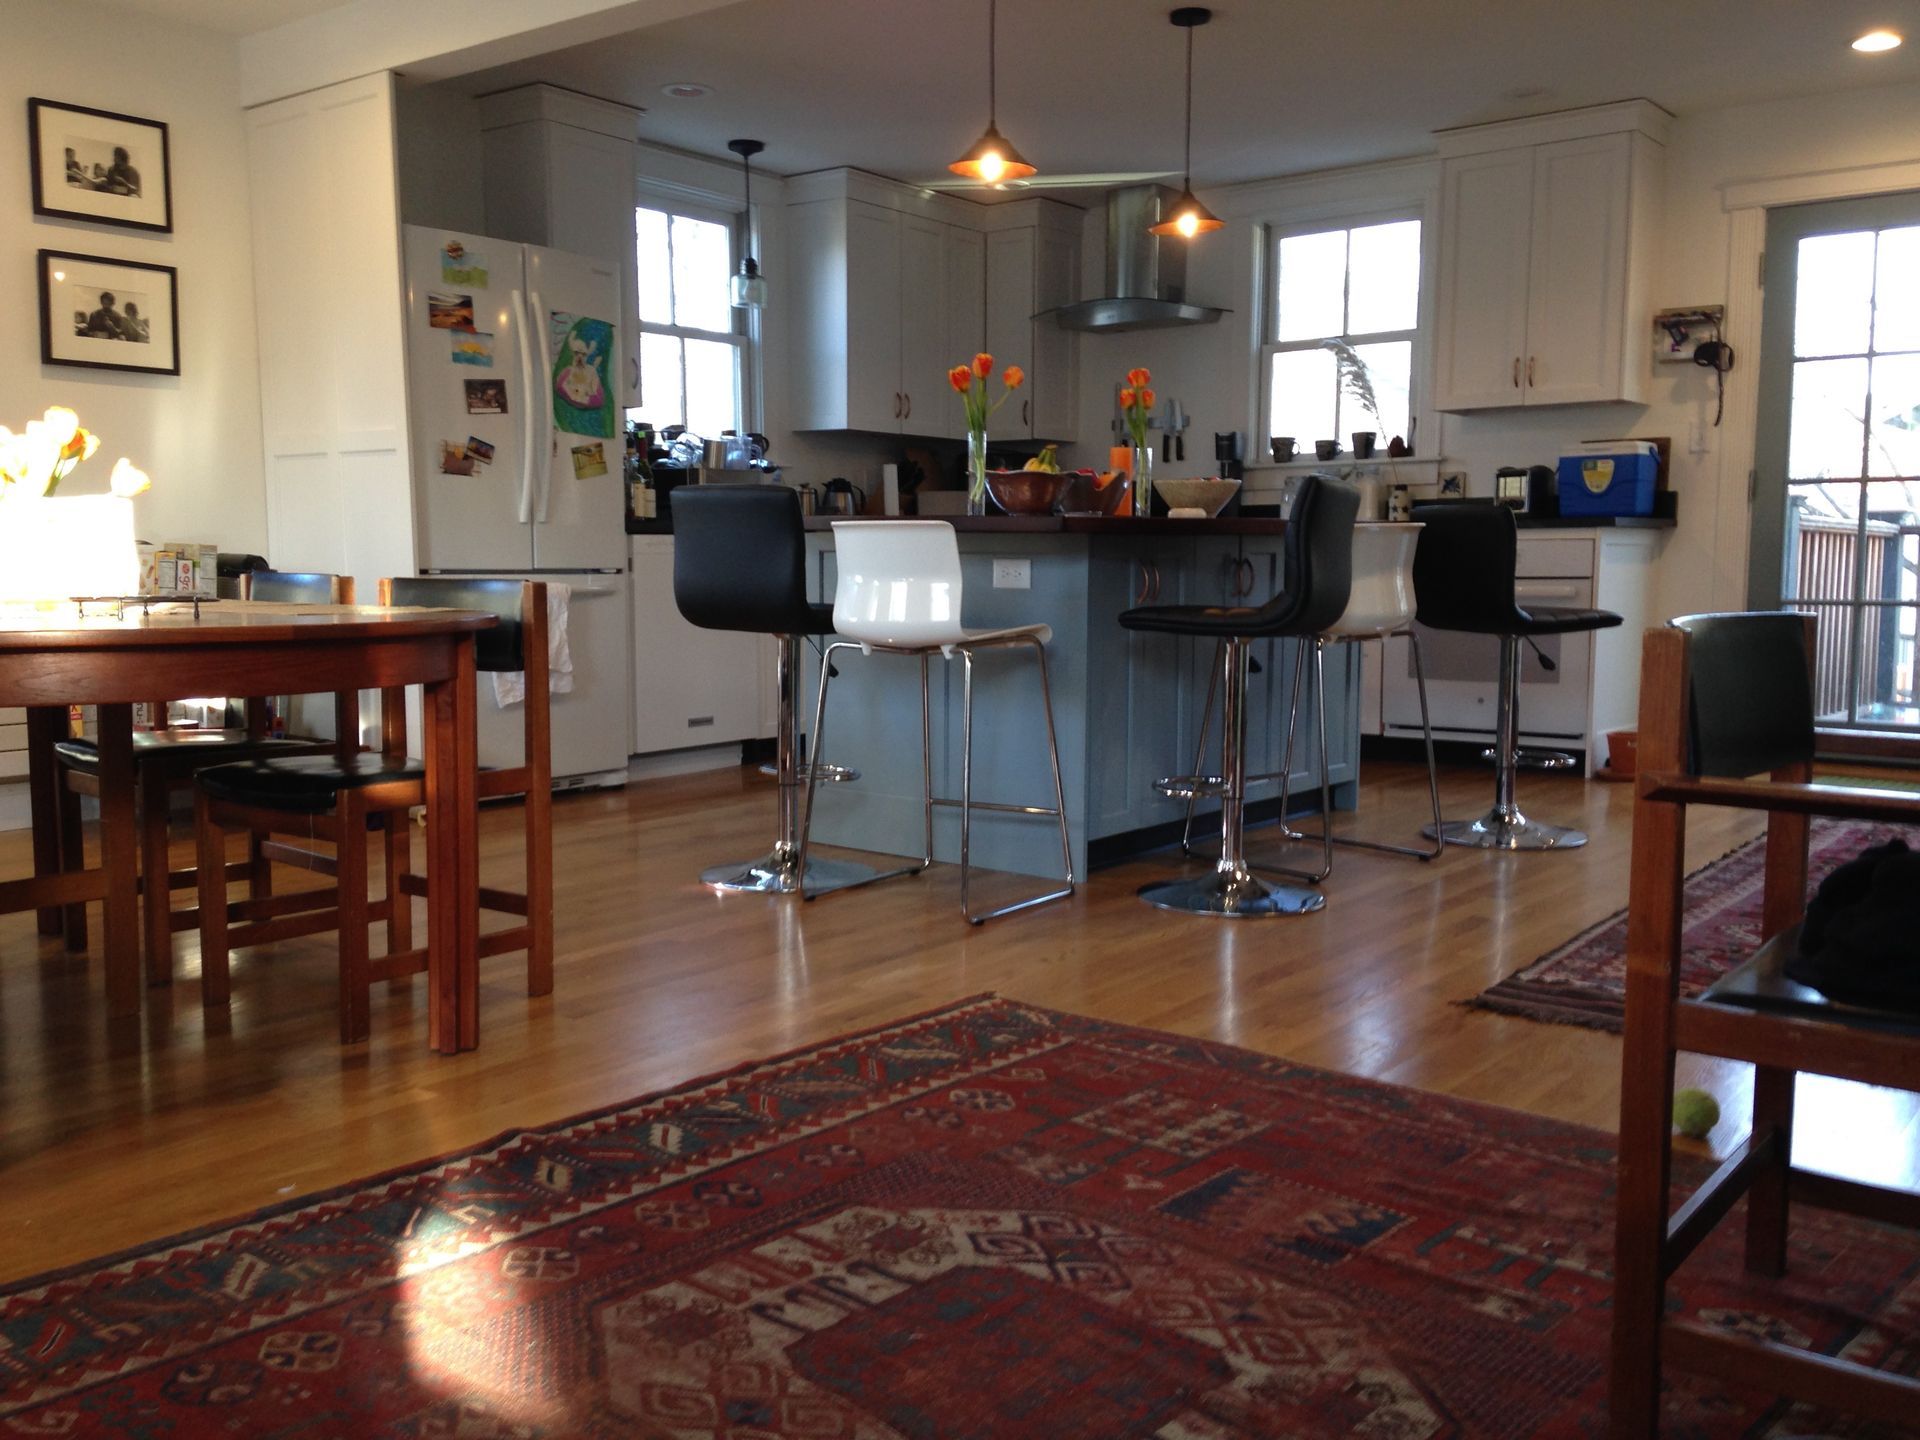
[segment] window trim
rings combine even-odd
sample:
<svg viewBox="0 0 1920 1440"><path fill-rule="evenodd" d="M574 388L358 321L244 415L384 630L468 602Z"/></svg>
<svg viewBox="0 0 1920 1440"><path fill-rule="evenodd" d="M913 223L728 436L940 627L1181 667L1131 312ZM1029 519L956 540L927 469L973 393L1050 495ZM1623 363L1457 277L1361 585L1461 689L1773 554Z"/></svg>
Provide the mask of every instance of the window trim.
<svg viewBox="0 0 1920 1440"><path fill-rule="evenodd" d="M651 334L677 338L726 343L734 348L737 403L736 428L742 433L765 430L761 324L758 312L732 311L730 329L721 331L646 321L640 317L637 302L632 319L638 337ZM636 181L634 211L649 210L725 226L729 235L728 271L731 275L745 249L752 245L753 218L738 200L642 177ZM645 369L641 373L641 395L646 396ZM684 359L680 392L685 395ZM634 353L638 356L641 346L636 342Z"/></svg>
<svg viewBox="0 0 1920 1440"><path fill-rule="evenodd" d="M1438 429L1425 403L1432 352L1432 285L1434 218L1429 203L1411 200L1388 204L1359 204L1351 207L1314 208L1311 214L1287 220L1270 220L1264 225L1258 256L1260 283L1256 288L1259 310L1257 330L1260 343L1255 367L1256 411L1262 437L1276 434L1271 407L1271 368L1276 354L1319 348L1328 338L1337 338L1352 346L1410 341L1409 427L1415 437L1426 429L1430 445L1438 442ZM1414 328L1282 342L1277 339L1279 254L1281 242L1289 238L1410 221L1420 224L1419 292ZM1315 438L1335 437L1296 437L1304 448ZM1343 296L1343 316L1347 310L1350 294ZM1381 451L1390 437L1380 435ZM1345 280L1350 292L1350 269Z"/></svg>

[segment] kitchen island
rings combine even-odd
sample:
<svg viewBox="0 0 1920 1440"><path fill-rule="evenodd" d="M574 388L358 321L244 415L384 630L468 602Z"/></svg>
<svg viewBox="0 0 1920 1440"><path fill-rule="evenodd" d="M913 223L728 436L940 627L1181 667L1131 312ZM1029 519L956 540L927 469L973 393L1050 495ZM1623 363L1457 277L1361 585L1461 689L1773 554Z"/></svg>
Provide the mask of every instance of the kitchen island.
<svg viewBox="0 0 1920 1440"><path fill-rule="evenodd" d="M964 571L963 620L971 629L1042 623L1052 628L1048 660L1075 874L1178 839L1186 804L1157 794L1155 780L1191 771L1215 649L1213 642L1124 630L1118 614L1137 604L1259 605L1279 587L1285 521L1250 517L1217 518L953 517ZM917 665L906 657L841 653L829 698L823 760L860 770L859 781L819 787L813 834L818 843L904 855L920 855L923 835ZM1032 662L1011 652L985 652L976 663L975 799L1024 804L1051 804L1051 789L1038 684ZM1248 699L1249 773L1279 771L1294 659L1291 641L1256 643ZM1049 820L975 811L972 844L975 865L1030 875L1059 874L1058 836ZM1327 653L1329 770L1336 808L1351 808L1358 781L1359 647L1337 646ZM959 796L961 666L935 662L931 671L933 781L936 796ZM1304 710L1292 768L1293 810L1318 808L1319 761L1310 710ZM809 519L809 582L817 599L831 601L836 581L830 520ZM935 858L957 860L959 813L943 806L935 811ZM1249 786L1249 820L1276 815L1279 785ZM802 726L811 729L818 662L806 667ZM1219 720L1215 709L1203 769L1218 770ZM1218 801L1201 801L1200 814L1217 815ZM1195 828L1217 839L1217 819Z"/></svg>

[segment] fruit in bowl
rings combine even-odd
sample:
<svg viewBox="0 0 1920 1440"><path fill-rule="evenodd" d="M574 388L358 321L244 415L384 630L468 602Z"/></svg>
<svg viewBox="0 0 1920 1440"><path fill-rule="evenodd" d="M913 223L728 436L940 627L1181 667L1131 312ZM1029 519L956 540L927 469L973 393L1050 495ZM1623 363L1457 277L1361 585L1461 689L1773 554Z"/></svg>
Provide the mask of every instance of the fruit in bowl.
<svg viewBox="0 0 1920 1440"><path fill-rule="evenodd" d="M986 485L989 494L1002 511L1015 515L1050 515L1062 487L1069 477L1059 471L1027 470L991 470L986 471Z"/></svg>
<svg viewBox="0 0 1920 1440"><path fill-rule="evenodd" d="M1170 518L1214 518L1237 493L1242 483L1239 479L1210 477L1158 479L1154 481L1155 491L1168 506Z"/></svg>
<svg viewBox="0 0 1920 1440"><path fill-rule="evenodd" d="M1058 508L1062 514L1089 516L1111 516L1121 506L1129 490L1126 474L1116 471L1097 472L1083 469L1067 473L1058 501Z"/></svg>

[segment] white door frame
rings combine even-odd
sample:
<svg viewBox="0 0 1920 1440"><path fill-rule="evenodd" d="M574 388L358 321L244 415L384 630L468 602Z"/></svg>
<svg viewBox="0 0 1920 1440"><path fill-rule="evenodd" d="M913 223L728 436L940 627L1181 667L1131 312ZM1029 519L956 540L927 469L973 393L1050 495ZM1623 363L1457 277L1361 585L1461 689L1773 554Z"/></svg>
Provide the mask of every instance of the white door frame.
<svg viewBox="0 0 1920 1440"><path fill-rule="evenodd" d="M1716 608L1734 610L1745 608L1756 451L1757 403L1764 291L1762 276L1768 208L1830 200L1857 198L1920 189L1920 159L1732 183L1722 186L1722 209L1730 218L1726 339L1735 347L1744 381L1728 387L1715 529L1713 598Z"/></svg>

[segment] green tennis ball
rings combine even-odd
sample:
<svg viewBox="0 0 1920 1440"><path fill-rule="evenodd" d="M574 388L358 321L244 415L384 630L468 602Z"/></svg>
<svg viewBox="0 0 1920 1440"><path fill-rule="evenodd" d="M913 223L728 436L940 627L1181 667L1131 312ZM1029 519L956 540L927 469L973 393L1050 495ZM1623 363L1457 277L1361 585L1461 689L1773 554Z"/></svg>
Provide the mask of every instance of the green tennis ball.
<svg viewBox="0 0 1920 1440"><path fill-rule="evenodd" d="M1711 1094L1696 1088L1682 1088L1675 1092L1672 1113L1673 1128L1683 1135L1695 1139L1704 1139L1720 1120L1720 1106Z"/></svg>

